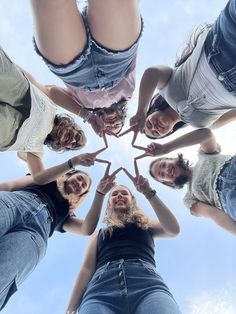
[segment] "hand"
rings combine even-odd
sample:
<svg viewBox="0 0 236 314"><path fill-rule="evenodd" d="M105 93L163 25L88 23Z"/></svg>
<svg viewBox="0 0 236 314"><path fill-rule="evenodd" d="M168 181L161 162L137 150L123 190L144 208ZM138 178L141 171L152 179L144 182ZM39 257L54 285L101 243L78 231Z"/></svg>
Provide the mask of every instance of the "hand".
<svg viewBox="0 0 236 314"><path fill-rule="evenodd" d="M141 112L137 112L132 118L131 116L130 123L131 128L132 126L136 126L139 132L140 131L142 134L145 124L146 117L145 113Z"/></svg>
<svg viewBox="0 0 236 314"><path fill-rule="evenodd" d="M81 165L84 166L89 167L95 164L96 154L94 153L84 153L86 154L81 154L76 156L72 158L71 159L72 164L73 166L77 165Z"/></svg>
<svg viewBox="0 0 236 314"><path fill-rule="evenodd" d="M100 136L101 137L102 137L105 129L104 122L101 117L97 116L98 115L93 114L88 121L91 125L96 134Z"/></svg>
<svg viewBox="0 0 236 314"><path fill-rule="evenodd" d="M148 145L145 151L145 153L151 156L158 156L166 154L167 152L165 144L162 144L164 145L158 143L152 142L152 143Z"/></svg>
<svg viewBox="0 0 236 314"><path fill-rule="evenodd" d="M116 184L114 181L116 177L115 175L120 171L122 170L122 167L121 167L116 170L110 175L109 176L109 172L111 164L110 162L106 162L108 163L105 173L103 177L100 181L97 187L97 191L100 193L105 195L107 193L111 190L111 188L115 186Z"/></svg>

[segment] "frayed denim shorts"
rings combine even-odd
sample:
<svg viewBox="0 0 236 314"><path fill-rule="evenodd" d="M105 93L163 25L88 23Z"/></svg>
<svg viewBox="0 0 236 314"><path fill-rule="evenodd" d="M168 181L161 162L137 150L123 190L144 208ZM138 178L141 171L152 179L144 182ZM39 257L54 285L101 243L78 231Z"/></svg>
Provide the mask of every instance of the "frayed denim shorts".
<svg viewBox="0 0 236 314"><path fill-rule="evenodd" d="M65 65L57 65L52 63L44 57L42 55L34 42L36 51L43 59L50 70L66 84L81 88L82 89L88 91L110 88L118 84L129 71L136 58L139 41L143 28L143 20L140 33L134 44L126 50L120 51L113 51L101 46L92 36L89 27L87 16L87 10L85 9L82 14L87 34L87 45L84 51L76 57L69 63Z"/></svg>

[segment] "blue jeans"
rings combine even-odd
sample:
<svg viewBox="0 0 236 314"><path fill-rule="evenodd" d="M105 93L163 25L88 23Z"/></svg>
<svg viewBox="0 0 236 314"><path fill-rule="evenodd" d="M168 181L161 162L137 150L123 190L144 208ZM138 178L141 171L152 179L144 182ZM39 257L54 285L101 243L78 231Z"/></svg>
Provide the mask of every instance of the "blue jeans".
<svg viewBox="0 0 236 314"><path fill-rule="evenodd" d="M142 29L140 30L140 34L135 42L131 47L123 51L113 51L102 46L93 38L91 34L87 17L87 10L85 9L82 15L86 29L87 35L87 46L84 51L68 64L64 65L57 65L44 58L34 42L36 52L42 57L48 68L66 84L79 87L84 90L90 91L112 87L119 83L124 76L128 73L132 65L135 61L140 37L141 37Z"/></svg>
<svg viewBox="0 0 236 314"><path fill-rule="evenodd" d="M88 286L79 309L79 314L95 314L99 313L106 314L179 314L181 313L175 301L168 288L165 284L163 280L157 272L154 266L147 262L138 259L124 260L120 260L109 262L97 269Z"/></svg>
<svg viewBox="0 0 236 314"><path fill-rule="evenodd" d="M221 172L218 178L218 182L217 187L219 198L222 206L225 212L235 221L236 221L236 172L236 156L234 156L230 161L226 162L225 166Z"/></svg>
<svg viewBox="0 0 236 314"><path fill-rule="evenodd" d="M50 231L51 224L49 215L45 204L43 204L39 197L32 193L23 191L19 192L1 192L0 193L0 310L5 306L12 294L16 291L18 287L33 270L45 254L47 245L47 241Z"/></svg>
<svg viewBox="0 0 236 314"><path fill-rule="evenodd" d="M204 44L204 49L209 63L214 72L216 73L219 80L223 85L231 94L236 95L236 0L229 0L226 6L217 19L209 33Z"/></svg>

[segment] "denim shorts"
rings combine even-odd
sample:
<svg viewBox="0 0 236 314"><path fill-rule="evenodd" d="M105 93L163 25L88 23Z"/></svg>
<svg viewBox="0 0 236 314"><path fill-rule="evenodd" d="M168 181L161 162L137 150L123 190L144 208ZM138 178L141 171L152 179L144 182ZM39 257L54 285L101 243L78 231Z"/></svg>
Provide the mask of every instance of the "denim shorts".
<svg viewBox="0 0 236 314"><path fill-rule="evenodd" d="M218 175L217 190L218 194L222 207L227 214L235 221L236 221L236 205L235 207L236 201L236 156L234 156L234 157L225 163L225 165L220 173L219 177Z"/></svg>
<svg viewBox="0 0 236 314"><path fill-rule="evenodd" d="M87 16L87 10L85 9L82 14L87 34L87 45L84 51L76 57L69 63L65 65L57 65L52 63L44 57L42 55L37 47L35 41L34 43L36 51L43 59L50 70L66 84L78 87L84 90L90 91L94 90L111 88L120 82L124 76L128 73L136 58L139 41L143 28L143 23L142 21L141 31L137 39L133 45L127 49L122 51L113 51L101 46L92 36L89 27Z"/></svg>
<svg viewBox="0 0 236 314"><path fill-rule="evenodd" d="M45 254L47 245L47 241L49 236L51 224L49 213L46 206L37 195L29 192L1 192L0 193L0 277L0 310L4 307L12 295L17 291L18 287L34 269Z"/></svg>
<svg viewBox="0 0 236 314"><path fill-rule="evenodd" d="M155 267L151 264L140 259L134 259L124 260L123 259L109 262L97 269L91 280L83 297L78 313L81 314L92 314L96 313L109 314L155 314L159 313L164 314L179 314L181 313L172 295L163 280L157 272Z"/></svg>
<svg viewBox="0 0 236 314"><path fill-rule="evenodd" d="M212 28L209 32L204 44L204 48L209 64L214 72L216 73L218 79L223 85L231 94L236 95L236 0L229 0L226 6L217 19Z"/></svg>

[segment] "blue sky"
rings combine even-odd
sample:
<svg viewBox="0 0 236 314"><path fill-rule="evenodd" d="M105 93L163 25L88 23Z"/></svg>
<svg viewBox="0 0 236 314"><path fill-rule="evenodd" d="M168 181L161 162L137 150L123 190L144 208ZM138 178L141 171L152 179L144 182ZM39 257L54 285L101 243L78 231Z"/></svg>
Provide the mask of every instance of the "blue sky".
<svg viewBox="0 0 236 314"><path fill-rule="evenodd" d="M158 270L170 288L184 314L236 314L236 279L235 256L236 244L235 237L222 230L208 220L192 217L181 201L185 191L175 191L161 185L149 178L147 168L152 158L146 158L139 163L142 174L150 179L151 185L156 189L159 196L175 214L181 226L181 233L176 239L156 241L156 258ZM18 292L14 295L2 314L56 314L63 313L68 300L75 276L79 270L88 238L65 234L56 233L49 241L47 254L34 271L20 287ZM169 1L153 0L140 0L140 7L145 23L143 36L141 40L137 65L137 87L143 71L146 67L156 64L166 64L173 65L176 54L190 33L192 28L202 22L213 22L227 1L223 0L173 0ZM52 75L34 51L32 44L32 24L28 2L24 0L0 0L0 43L14 61L33 74L40 83L52 83L62 85L60 81ZM141 152L130 148L131 135L118 139L109 139L109 150L101 154L101 158L106 158L112 160L114 169L122 165L133 171L132 158ZM24 175L27 170L24 164L16 158L15 152L0 154L0 161L1 167L0 182ZM231 135L236 133L235 126L232 124L216 132L217 138L222 147L223 153L235 154L236 150L236 144ZM93 186L89 197L76 214L83 218L91 202L97 184L105 168L99 164L85 170L93 176ZM88 145L80 152L91 152L103 146L102 141L94 135L87 125L80 121L81 125L88 135ZM128 185L134 192L140 205L150 216L155 217L149 205L142 195L136 192L126 177L122 173L117 176L117 182ZM49 167L66 160L74 154L69 153L59 154L45 150L45 164ZM192 162L196 160L197 146L183 150ZM129 107L128 116L132 116L137 108L137 89ZM149 142L145 137L139 136L137 143L145 145Z"/></svg>

